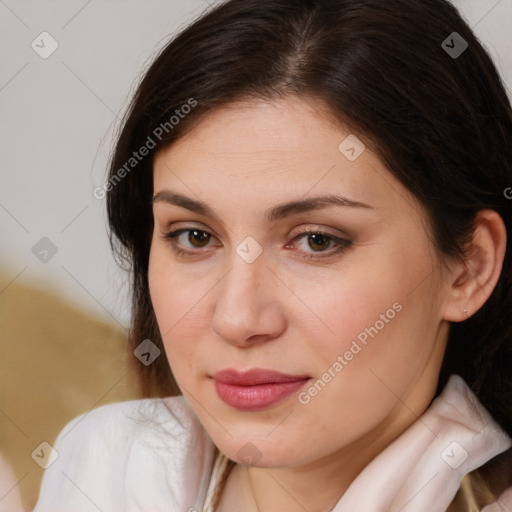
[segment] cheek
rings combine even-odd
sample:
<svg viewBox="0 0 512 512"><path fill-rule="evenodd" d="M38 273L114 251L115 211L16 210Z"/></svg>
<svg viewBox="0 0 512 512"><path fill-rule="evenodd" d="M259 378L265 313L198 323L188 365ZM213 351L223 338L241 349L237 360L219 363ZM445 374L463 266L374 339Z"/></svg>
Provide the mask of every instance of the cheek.
<svg viewBox="0 0 512 512"><path fill-rule="evenodd" d="M430 253L427 239L416 236L414 247L405 252L399 243L390 243L386 246L372 247L359 251L357 262L349 261L351 272L340 272L338 276L323 283L309 297L306 287L300 290L307 303L312 305L318 317L326 327L327 336L318 338L318 351L331 362L339 355L347 354L347 359L364 363L369 369L371 365L384 368L390 374L408 359L420 359L430 352L435 338L435 326L439 323L441 299L436 299L437 293L432 283L436 262ZM299 281L296 286L300 288L304 285Z"/></svg>
<svg viewBox="0 0 512 512"><path fill-rule="evenodd" d="M193 278L179 270L172 261L164 248L153 246L150 255L148 277L151 300L163 342L166 354L174 376L178 382L185 380L198 371L193 361L199 349L198 341L204 337L204 331L208 329L209 307L206 299L208 292L216 283L215 279L204 276Z"/></svg>
<svg viewBox="0 0 512 512"><path fill-rule="evenodd" d="M346 353L349 361L362 359L361 354L368 351L372 341L383 338L392 331L391 325L401 321L405 293L397 279L390 278L391 274L387 268L387 272L368 271L347 275L341 271L338 276L332 276L314 286L302 277L293 284L293 289L300 298L304 306L301 314L296 310L293 321L302 333L300 338L310 340L309 346L318 356L317 360L326 368L335 361L338 356ZM382 279L387 273L388 279Z"/></svg>
<svg viewBox="0 0 512 512"><path fill-rule="evenodd" d="M378 425L410 391L429 363L436 343L436 316L438 312L430 282L422 276L403 275L405 267L388 265L385 272L371 270L330 285L327 292L309 297L310 304L316 304L316 312L328 329L322 329L328 334L314 337L314 331L304 332L304 336L315 341L310 346L309 359L316 373L310 384L297 398L304 409L302 418L315 418L315 428L335 437L340 436L347 442L356 439Z"/></svg>
<svg viewBox="0 0 512 512"><path fill-rule="evenodd" d="M160 329L163 337L177 326L180 320L185 317L187 313L191 308L194 300L201 291L202 281L192 282L186 280L183 273L172 260L170 253L171 249L162 246L160 242L153 241L149 261L148 278L151 300Z"/></svg>
<svg viewBox="0 0 512 512"><path fill-rule="evenodd" d="M374 287L368 294L359 286L354 288L351 294L349 287L344 294L334 293L312 299L318 319L316 329L311 324L307 338L315 341L311 346L324 365L331 364L340 356L353 365L358 361L367 365L373 363L382 366L393 360L396 364L412 356L418 349L427 348L427 334L424 329L428 324L429 315L425 313L423 303L407 296L402 290L397 290L383 285L382 289ZM301 330L308 329L309 322L304 322Z"/></svg>

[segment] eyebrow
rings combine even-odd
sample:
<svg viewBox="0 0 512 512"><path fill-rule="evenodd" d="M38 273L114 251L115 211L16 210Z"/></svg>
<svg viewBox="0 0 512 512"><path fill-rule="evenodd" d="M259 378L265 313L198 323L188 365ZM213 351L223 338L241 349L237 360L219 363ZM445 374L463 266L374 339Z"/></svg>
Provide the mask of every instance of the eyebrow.
<svg viewBox="0 0 512 512"><path fill-rule="evenodd" d="M302 213L325 208L332 206L340 206L344 207L374 209L370 205L357 201L351 200L342 196L330 194L311 198L297 200L289 202L273 207L265 212L265 216L269 222L275 221L295 214ZM181 207L204 216L208 216L220 221L219 217L206 203L166 190L161 190L153 196L153 204L163 202Z"/></svg>

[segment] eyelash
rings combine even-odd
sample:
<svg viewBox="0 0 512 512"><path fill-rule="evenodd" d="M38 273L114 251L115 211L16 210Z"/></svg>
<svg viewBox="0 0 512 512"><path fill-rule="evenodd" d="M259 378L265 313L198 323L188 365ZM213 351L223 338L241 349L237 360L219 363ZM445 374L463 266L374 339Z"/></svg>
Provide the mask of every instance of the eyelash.
<svg viewBox="0 0 512 512"><path fill-rule="evenodd" d="M340 238L320 230L303 230L293 238L292 242L294 242L301 238L313 235L320 235L328 239L329 243L332 242L337 246L333 249L324 251L318 251L311 253L304 253L303 257L311 260L329 257L340 253L346 250L352 245L352 241ZM200 253L201 249L189 251L181 248L174 239L184 233L195 231L206 234L212 237L214 236L204 230L193 228L183 228L181 229L167 233L163 233L163 238L167 241L169 241L172 249L178 256L193 257ZM289 247L290 243L285 246Z"/></svg>

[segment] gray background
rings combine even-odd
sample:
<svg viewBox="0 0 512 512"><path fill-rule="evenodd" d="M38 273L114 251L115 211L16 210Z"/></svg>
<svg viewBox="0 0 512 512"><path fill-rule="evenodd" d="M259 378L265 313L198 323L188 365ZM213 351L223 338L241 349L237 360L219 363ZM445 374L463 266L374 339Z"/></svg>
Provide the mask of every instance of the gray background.
<svg viewBox="0 0 512 512"><path fill-rule="evenodd" d="M72 303L108 321L126 326L128 321L127 278L117 267L110 252L105 226L104 201L93 197L93 189L103 182L108 157L118 120L125 108L130 92L142 69L175 31L187 24L214 2L203 0L80 0L42 1L0 0L0 173L0 270L7 280L0 294L15 280L57 292ZM492 55L510 91L512 87L512 39L510 33L512 18L512 0L457 0L456 4ZM44 60L30 46L44 30L58 42L58 50ZM57 248L57 253L44 263L34 255L32 248L43 237L48 237Z"/></svg>

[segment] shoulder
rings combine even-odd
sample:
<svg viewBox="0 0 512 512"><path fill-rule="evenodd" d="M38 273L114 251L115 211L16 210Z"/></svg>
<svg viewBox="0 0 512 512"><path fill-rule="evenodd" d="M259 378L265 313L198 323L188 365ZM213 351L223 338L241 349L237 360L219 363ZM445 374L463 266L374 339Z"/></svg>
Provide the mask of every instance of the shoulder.
<svg viewBox="0 0 512 512"><path fill-rule="evenodd" d="M143 504L145 509L160 510L161 503L172 503L185 510L194 507L203 487L208 485L215 448L183 396L174 398L134 400L101 406L70 421L60 433L53 447L57 458L53 464L46 470L41 488L40 499L35 511L55 510L55 493L59 495L59 505L83 510L73 500L84 500L83 496L94 497L93 502L103 510L121 510L128 511Z"/></svg>
<svg viewBox="0 0 512 512"><path fill-rule="evenodd" d="M163 399L145 399L114 403L98 407L71 420L63 429L59 435L57 442L63 442L70 435L74 438L82 436L90 440L96 439L102 442L112 441L119 443L126 441L126 437L141 434L145 437L150 437L159 433L177 437L191 429L196 430L201 428L197 419L183 397L172 397Z"/></svg>
<svg viewBox="0 0 512 512"><path fill-rule="evenodd" d="M195 437L204 437L204 432L196 417L182 396L163 399L147 399L113 403L96 408L73 419L62 429L55 443L55 450L61 449L63 453L58 455L69 459L72 454L74 460L93 457L111 460L114 453L117 458L125 458L135 450L139 452L145 448L161 446L172 447L174 452L179 447L184 448ZM84 448L89 446L90 450Z"/></svg>

